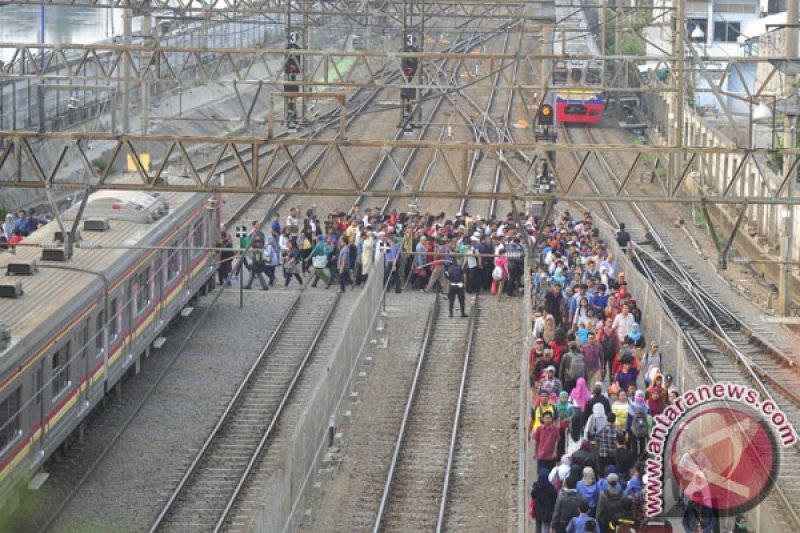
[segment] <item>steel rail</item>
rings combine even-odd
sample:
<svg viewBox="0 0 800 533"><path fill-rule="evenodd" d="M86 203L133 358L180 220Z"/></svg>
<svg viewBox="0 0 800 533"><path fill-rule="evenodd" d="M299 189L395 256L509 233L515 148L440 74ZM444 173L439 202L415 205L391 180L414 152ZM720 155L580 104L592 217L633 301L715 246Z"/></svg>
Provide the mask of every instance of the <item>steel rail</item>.
<svg viewBox="0 0 800 533"><path fill-rule="evenodd" d="M157 516L149 531L154 532L161 524L188 482L211 445L215 437L219 432L252 376L266 355L271 349L293 315L300 297L300 293L298 293L272 333L237 389L193 460L182 477L172 494Z"/></svg>
<svg viewBox="0 0 800 533"><path fill-rule="evenodd" d="M251 457L224 509L214 529L214 533L220 532L235 503L241 491L248 479L270 437L297 383L306 367L308 362L316 348L341 298L341 293L336 293L334 301L314 335L310 345L293 376L284 395L281 400L266 429Z"/></svg>
<svg viewBox="0 0 800 533"><path fill-rule="evenodd" d="M720 303L697 283L668 249L636 203L630 203L630 207L645 225L651 237L658 244L659 250L668 257L677 272L673 273L659 260L660 267L674 279L680 278L684 279L678 285L685 293L710 319L713 327L706 326L693 313L686 313L688 317L700 326L702 331L712 338L722 351L730 356L736 364L744 367L743 376L750 380L764 397L777 405L766 384L759 374L763 375L777 388L783 392L798 406L800 406L800 396L786 388L743 354L725 330L719 320L710 310L708 304L712 303L715 308L722 308ZM796 525L800 525L800 517L790 503L782 488L776 483L774 487L782 505ZM621 180L602 153L598 153L598 157L605 169L608 176L619 184ZM634 249L645 253L655 260L653 255L634 242ZM712 384L716 381L702 364L701 366ZM739 326L743 323L734 317L734 325ZM592 134L587 127L588 137L594 142ZM662 286L656 288L666 296ZM681 330L684 335L691 338L689 333ZM698 289L702 289L702 296L697 295ZM750 332L750 337L757 337L754 332ZM674 301L678 301L674 296L668 295ZM587 172L590 182L594 179ZM692 351L699 346L695 344Z"/></svg>
<svg viewBox="0 0 800 533"><path fill-rule="evenodd" d="M417 390L422 367L428 352L438 310L440 298L436 297L429 311L422 347L419 354L415 371L404 410L404 412L386 480L383 493L372 533L379 533L381 529L398 460L401 451L412 406Z"/></svg>
<svg viewBox="0 0 800 533"><path fill-rule="evenodd" d="M192 477L199 471L201 462L225 426L235 419L234 409L239 406L241 397L253 381L255 374L267 355L273 348L278 337L288 331L289 319L294 316L300 296L295 297L289 312L284 316L279 325L271 335L264 348L243 379L199 451L149 529L149 533L153 533L166 524L169 515L174 509ZM338 293L333 302L320 323L310 344L294 373L256 448L252 453L249 461L235 486L234 490L214 528L215 532L220 530L268 440L272 435L274 429L300 377L304 371L338 303L340 295Z"/></svg>
<svg viewBox="0 0 800 533"><path fill-rule="evenodd" d="M471 354L474 341L474 335L478 313L478 296L476 293L470 316L470 322L468 326L467 339L467 344L465 350L461 378L453 423L446 467L436 528L436 533L441 533L444 526L447 503L447 498L449 490L451 473L455 456L458 437L458 431L461 420L461 411L466 389L466 384Z"/></svg>

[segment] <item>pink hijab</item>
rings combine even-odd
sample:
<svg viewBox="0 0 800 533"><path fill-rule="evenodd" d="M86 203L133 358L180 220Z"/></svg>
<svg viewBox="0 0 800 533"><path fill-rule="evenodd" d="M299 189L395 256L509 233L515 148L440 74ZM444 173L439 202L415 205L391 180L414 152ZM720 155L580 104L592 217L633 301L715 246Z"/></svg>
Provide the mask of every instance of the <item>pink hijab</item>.
<svg viewBox="0 0 800 533"><path fill-rule="evenodd" d="M571 392L570 396L575 402L577 406L583 411L585 411L586 405L591 397L591 393L587 387L585 379L581 377L577 381L576 385Z"/></svg>

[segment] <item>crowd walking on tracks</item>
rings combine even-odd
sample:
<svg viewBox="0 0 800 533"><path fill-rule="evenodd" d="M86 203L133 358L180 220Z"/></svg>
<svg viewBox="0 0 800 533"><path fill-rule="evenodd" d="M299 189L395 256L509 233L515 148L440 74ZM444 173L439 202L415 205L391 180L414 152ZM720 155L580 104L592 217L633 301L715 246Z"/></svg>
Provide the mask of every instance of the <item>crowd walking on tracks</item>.
<svg viewBox="0 0 800 533"><path fill-rule="evenodd" d="M391 212L382 216L378 209L364 209L357 205L351 213L334 212L321 221L314 209L308 209L302 217L298 208L292 208L284 219L276 212L269 223L263 226L255 220L247 231L234 238L229 228L223 228L219 242L218 279L220 284L228 284L246 275L245 289L252 289L255 280L265 291L278 285L287 288L295 279L303 290L306 286L329 288L336 284L341 292L361 285L376 272L382 275L389 288L398 294L405 289L439 293L448 298L451 312L457 301L463 318L465 293L488 292L502 296L520 296L524 269L524 243L529 235L521 231L514 218L485 220L461 212L449 218L445 213L426 215ZM526 227L533 228L535 221L531 216ZM283 272L283 284L276 276Z"/></svg>

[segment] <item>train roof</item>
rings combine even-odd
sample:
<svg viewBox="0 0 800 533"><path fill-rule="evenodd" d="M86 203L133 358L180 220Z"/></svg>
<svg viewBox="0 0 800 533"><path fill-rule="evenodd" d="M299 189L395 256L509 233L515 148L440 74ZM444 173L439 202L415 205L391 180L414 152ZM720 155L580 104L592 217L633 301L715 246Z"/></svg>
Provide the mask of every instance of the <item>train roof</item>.
<svg viewBox="0 0 800 533"><path fill-rule="evenodd" d="M186 192L169 192L158 195L139 191L115 191L101 190L89 196L82 221L101 217L108 220L108 229L104 231L81 231L81 247L75 247L73 257L66 262L42 260L43 247L56 246L55 240L59 227L55 220L39 229L22 242L37 246L18 246L16 254L0 253L0 286L22 282L23 294L16 298L0 297L0 324L6 325L10 331L11 339L5 349L0 344L0 373L13 362L3 360L13 352L12 348L27 339L24 350L33 348L37 339L59 325L77 305L85 305L98 297L91 286L104 283L102 276L112 281L128 268L142 255L143 251L120 249L92 249L92 246L138 246L152 244L154 240L176 226L188 212L206 199L209 195ZM37 261L38 271L32 275L8 275L7 270L10 263L18 264L33 260ZM69 231L78 209L77 204L62 214L65 230Z"/></svg>

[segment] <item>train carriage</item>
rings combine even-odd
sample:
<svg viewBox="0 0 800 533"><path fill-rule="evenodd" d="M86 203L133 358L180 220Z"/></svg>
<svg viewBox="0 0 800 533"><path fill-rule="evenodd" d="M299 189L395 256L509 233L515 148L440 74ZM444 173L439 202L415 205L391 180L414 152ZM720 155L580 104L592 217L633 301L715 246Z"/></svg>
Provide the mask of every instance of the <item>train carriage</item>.
<svg viewBox="0 0 800 533"><path fill-rule="evenodd" d="M603 84L605 78L603 61L595 58L600 56L600 50L588 23L585 8L579 4L561 4L556 6L556 18L559 22L553 34L553 58L551 71L552 87L556 112L556 121L560 123L576 123L593 124L600 121L606 105L606 96Z"/></svg>
<svg viewBox="0 0 800 533"><path fill-rule="evenodd" d="M43 247L20 246L15 253L0 253L0 323L7 333L5 341L0 340L0 500L5 514L14 508L15 490L30 479L92 409L149 347L168 323L197 295L213 285L214 263L211 251L189 249L208 247L215 238L220 224L208 194L100 191L89 196L83 218L82 238L69 261L43 260L43 248L54 244L60 233L54 221L23 241ZM64 213L65 226L71 225L78 207ZM37 270L25 275L9 275L9 271L27 272L35 260Z"/></svg>

